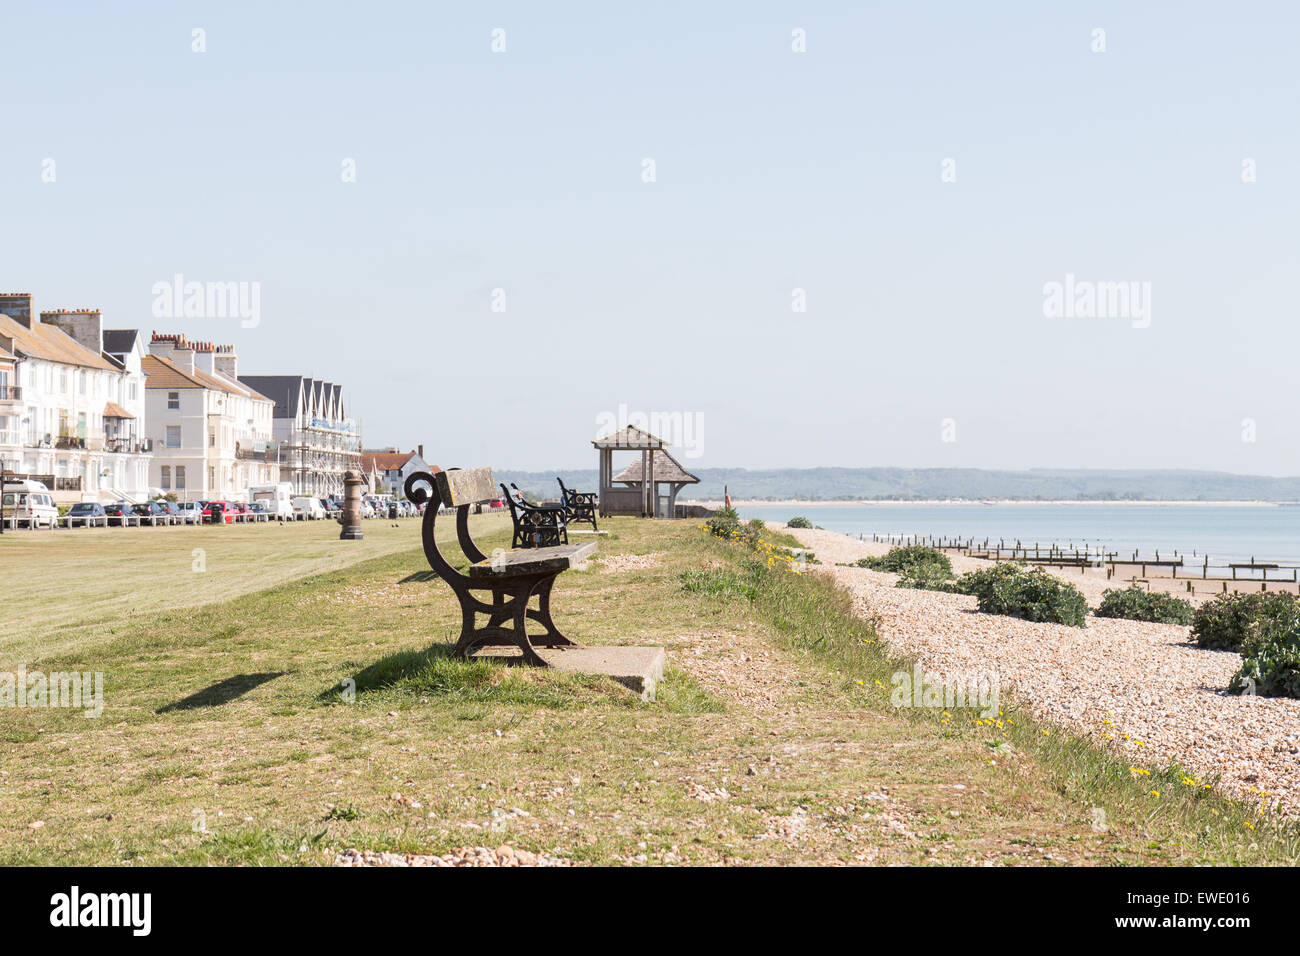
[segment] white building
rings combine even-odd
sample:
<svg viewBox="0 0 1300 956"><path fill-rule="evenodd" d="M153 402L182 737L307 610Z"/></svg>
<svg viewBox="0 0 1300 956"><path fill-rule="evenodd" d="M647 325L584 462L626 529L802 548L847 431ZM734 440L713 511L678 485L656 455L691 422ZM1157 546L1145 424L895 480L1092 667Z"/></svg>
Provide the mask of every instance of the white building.
<svg viewBox="0 0 1300 956"><path fill-rule="evenodd" d="M88 500L144 499L148 492L150 453L140 426L144 410L144 386L138 339L130 330L104 330L100 311L89 309L33 313L31 294L0 295L0 461L10 471L46 482L60 503Z"/></svg>
<svg viewBox="0 0 1300 956"><path fill-rule="evenodd" d="M365 450L361 453L362 471L371 477L372 490L402 497L406 478L412 473L435 471L423 460L423 445L420 445L417 451L401 452L395 447L379 450Z"/></svg>
<svg viewBox="0 0 1300 956"><path fill-rule="evenodd" d="M239 379L244 385L272 398L274 402L274 436L280 449L280 471L278 480L290 482L296 494L315 495L343 495L343 475L345 471L360 469L360 436L357 424L347 411L341 385L298 375L244 375Z"/></svg>
<svg viewBox="0 0 1300 956"><path fill-rule="evenodd" d="M146 419L154 450L149 483L184 500L246 499L249 487L279 481L278 447L272 440L273 402L237 379L237 357L232 347L188 342L183 335L153 333L143 365L146 376Z"/></svg>

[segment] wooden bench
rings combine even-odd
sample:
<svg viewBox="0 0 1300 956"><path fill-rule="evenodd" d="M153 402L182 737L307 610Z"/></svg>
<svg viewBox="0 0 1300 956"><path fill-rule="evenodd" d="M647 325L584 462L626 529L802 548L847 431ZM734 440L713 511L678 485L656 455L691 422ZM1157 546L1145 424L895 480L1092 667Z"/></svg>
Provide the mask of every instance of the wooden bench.
<svg viewBox="0 0 1300 956"><path fill-rule="evenodd" d="M453 653L466 657L488 646L518 647L524 662L537 666L548 666L535 647L579 647L583 646L562 634L551 618L550 595L556 576L596 552L596 543L495 551L490 557L480 550L469 535L468 518L471 507L498 498L491 468L454 469L438 473L416 472L407 477L403 488L408 499L420 505L435 495L444 507L455 509L457 541L470 563L466 574L455 569L440 553L435 536L435 523L439 509L435 501L425 506L422 524L422 544L431 569L450 586L460 602L463 625ZM531 620L543 628L541 635L529 635L526 627ZM490 592L491 604L474 596L475 592ZM539 604L536 610L527 606L535 595ZM487 615L487 622L479 626L478 615Z"/></svg>
<svg viewBox="0 0 1300 956"><path fill-rule="evenodd" d="M562 498L567 514L567 523L590 523L592 529L598 531L597 522L597 495L593 493L582 493L566 487L561 478L557 477L557 481L561 490Z"/></svg>
<svg viewBox="0 0 1300 956"><path fill-rule="evenodd" d="M514 528L512 539L512 548L535 548L568 545L567 524L567 511L563 505L536 505L527 501L517 486L507 487L503 482L500 487L508 504Z"/></svg>

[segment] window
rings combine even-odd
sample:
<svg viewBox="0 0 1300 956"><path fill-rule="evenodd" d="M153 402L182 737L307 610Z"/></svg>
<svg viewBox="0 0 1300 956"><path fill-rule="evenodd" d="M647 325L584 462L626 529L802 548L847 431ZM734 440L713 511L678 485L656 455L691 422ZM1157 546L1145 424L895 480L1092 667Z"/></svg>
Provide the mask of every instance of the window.
<svg viewBox="0 0 1300 956"><path fill-rule="evenodd" d="M215 487L215 469L213 466L209 466L208 471L208 484L210 489Z"/></svg>
<svg viewBox="0 0 1300 956"><path fill-rule="evenodd" d="M170 425L166 427L165 446L169 448L181 448L181 427Z"/></svg>
<svg viewBox="0 0 1300 956"><path fill-rule="evenodd" d="M161 468L161 487L166 490L171 488L171 467L167 465L163 465Z"/></svg>
<svg viewBox="0 0 1300 956"><path fill-rule="evenodd" d="M210 431L209 436L209 447L215 447L216 443L216 438L215 431Z"/></svg>
<svg viewBox="0 0 1300 956"><path fill-rule="evenodd" d="M169 391L167 397L167 408L171 410L178 410L180 407L179 392L173 391Z"/></svg>
<svg viewBox="0 0 1300 956"><path fill-rule="evenodd" d="M133 380L129 384L129 399L134 402L137 398L137 382Z"/></svg>
<svg viewBox="0 0 1300 956"><path fill-rule="evenodd" d="M176 482L175 486L177 490L184 490L186 486L186 467L182 465L178 465L176 468Z"/></svg>

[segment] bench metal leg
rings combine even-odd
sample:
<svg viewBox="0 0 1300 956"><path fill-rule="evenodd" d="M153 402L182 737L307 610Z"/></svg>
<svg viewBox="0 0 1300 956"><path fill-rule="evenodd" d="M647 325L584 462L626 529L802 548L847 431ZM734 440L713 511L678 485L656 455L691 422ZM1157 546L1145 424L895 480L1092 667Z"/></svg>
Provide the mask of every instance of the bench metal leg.
<svg viewBox="0 0 1300 956"><path fill-rule="evenodd" d="M536 666L548 666L536 651L534 644L545 647L582 646L561 633L550 615L550 596L556 573L540 576L531 576L493 591L491 605L479 600L467 589L455 588L462 610L462 629L453 653L468 658L483 647L511 646L519 648L524 662ZM545 631L533 638L526 632L529 619L540 624ZM488 621L480 628L476 624L478 614L488 615ZM540 606L535 610L528 607L534 593Z"/></svg>
<svg viewBox="0 0 1300 956"><path fill-rule="evenodd" d="M551 577L537 584L533 591L538 597L539 610L528 610L527 615L542 624L546 633L541 637L534 639L535 643L550 647L563 646L582 647L580 643L563 635L553 621L550 611L550 597L555 577Z"/></svg>

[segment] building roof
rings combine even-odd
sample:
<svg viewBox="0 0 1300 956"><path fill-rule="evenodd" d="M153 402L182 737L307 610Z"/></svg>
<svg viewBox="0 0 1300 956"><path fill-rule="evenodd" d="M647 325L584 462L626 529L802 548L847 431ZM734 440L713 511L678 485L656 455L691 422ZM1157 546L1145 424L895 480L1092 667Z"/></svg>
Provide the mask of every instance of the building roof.
<svg viewBox="0 0 1300 956"><path fill-rule="evenodd" d="M633 425L629 425L619 430L601 437L593 441L593 447L600 448L632 449L639 450L666 448L667 444L661 439Z"/></svg>
<svg viewBox="0 0 1300 956"><path fill-rule="evenodd" d="M131 351L139 336L138 329L105 329L102 334L103 338L103 351L112 354L125 354Z"/></svg>
<svg viewBox="0 0 1300 956"><path fill-rule="evenodd" d="M147 377L145 388L150 389L165 389L202 388L224 392L228 394L248 396L256 400L270 401L272 400L247 386L222 376L211 375L197 368L191 372L183 371L172 361L157 355L149 354L142 357L142 368Z"/></svg>
<svg viewBox="0 0 1300 956"><path fill-rule="evenodd" d="M103 412L103 417L108 418L129 419L133 419L136 417L119 405L111 401L108 401Z"/></svg>
<svg viewBox="0 0 1300 956"><path fill-rule="evenodd" d="M413 451L402 453L362 453L361 458L366 471L400 471L417 453Z"/></svg>
<svg viewBox="0 0 1300 956"><path fill-rule="evenodd" d="M653 479L656 483L660 482L675 483L699 483L700 479L686 471L667 451L657 450L652 452ZM638 459L612 479L612 481L633 484L640 484L642 480L641 463Z"/></svg>
<svg viewBox="0 0 1300 956"><path fill-rule="evenodd" d="M33 322L30 329L6 315L0 313L0 334L13 340L14 350L32 358L81 367L118 371L117 367L99 354L87 348L58 328L39 322Z"/></svg>
<svg viewBox="0 0 1300 956"><path fill-rule="evenodd" d="M309 380L300 375L239 375L239 381L247 387L253 388L275 403L273 417L282 419L297 417L303 383Z"/></svg>

